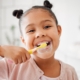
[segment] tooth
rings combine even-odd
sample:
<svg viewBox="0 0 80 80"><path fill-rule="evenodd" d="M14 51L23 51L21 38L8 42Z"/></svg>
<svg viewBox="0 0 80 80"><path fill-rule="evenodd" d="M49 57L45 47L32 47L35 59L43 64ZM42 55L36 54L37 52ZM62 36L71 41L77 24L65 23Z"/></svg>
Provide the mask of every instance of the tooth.
<svg viewBox="0 0 80 80"><path fill-rule="evenodd" d="M48 41L44 41L46 42L42 42L38 44L37 45L37 46L41 45L43 43L48 43Z"/></svg>

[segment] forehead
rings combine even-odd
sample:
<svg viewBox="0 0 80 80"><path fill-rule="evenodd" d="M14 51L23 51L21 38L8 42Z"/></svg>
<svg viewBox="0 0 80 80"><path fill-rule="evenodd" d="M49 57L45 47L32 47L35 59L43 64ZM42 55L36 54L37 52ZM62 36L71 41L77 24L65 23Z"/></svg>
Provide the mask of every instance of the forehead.
<svg viewBox="0 0 80 80"><path fill-rule="evenodd" d="M24 16L25 16L31 13L42 12L43 12L51 16L53 16L51 12L48 10L44 8L36 8L38 9L34 8L32 9L31 9L26 12L25 12Z"/></svg>
<svg viewBox="0 0 80 80"><path fill-rule="evenodd" d="M28 24L35 23L35 24L41 22L43 20L49 20L47 19L51 20L50 19L54 21L54 19L50 13L49 11L42 9L34 9L25 14L25 16L24 16L22 21L22 25L26 25L25 26Z"/></svg>
<svg viewBox="0 0 80 80"><path fill-rule="evenodd" d="M31 11L29 11L31 12L27 14L26 13L25 18L30 17L28 18L32 17L36 17L34 19L40 16L41 18L41 16L46 17L44 16L49 17L51 17L51 15L48 11L41 9L36 9L38 10L35 9Z"/></svg>

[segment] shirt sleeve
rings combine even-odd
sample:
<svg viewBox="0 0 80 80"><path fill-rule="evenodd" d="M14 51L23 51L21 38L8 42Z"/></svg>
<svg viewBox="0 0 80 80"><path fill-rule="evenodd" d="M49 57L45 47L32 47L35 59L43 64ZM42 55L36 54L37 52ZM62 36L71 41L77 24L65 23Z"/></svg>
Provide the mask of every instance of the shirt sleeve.
<svg viewBox="0 0 80 80"><path fill-rule="evenodd" d="M0 80L8 80L8 69L6 61L3 57L1 60L0 58Z"/></svg>

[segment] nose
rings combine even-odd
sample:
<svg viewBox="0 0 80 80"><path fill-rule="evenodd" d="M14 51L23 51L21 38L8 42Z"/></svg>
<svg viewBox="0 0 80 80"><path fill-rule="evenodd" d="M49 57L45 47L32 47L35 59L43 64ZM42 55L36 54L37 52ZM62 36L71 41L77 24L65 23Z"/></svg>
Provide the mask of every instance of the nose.
<svg viewBox="0 0 80 80"><path fill-rule="evenodd" d="M36 38L45 37L46 36L46 32L44 31L40 31L40 30L36 32Z"/></svg>

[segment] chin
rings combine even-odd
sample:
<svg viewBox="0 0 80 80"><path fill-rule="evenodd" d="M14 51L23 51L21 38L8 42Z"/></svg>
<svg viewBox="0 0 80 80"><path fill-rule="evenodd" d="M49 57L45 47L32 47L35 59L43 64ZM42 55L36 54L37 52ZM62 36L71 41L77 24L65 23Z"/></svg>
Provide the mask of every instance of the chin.
<svg viewBox="0 0 80 80"><path fill-rule="evenodd" d="M37 56L42 59L47 59L52 57L53 55L54 54L46 53L44 54L38 54Z"/></svg>

